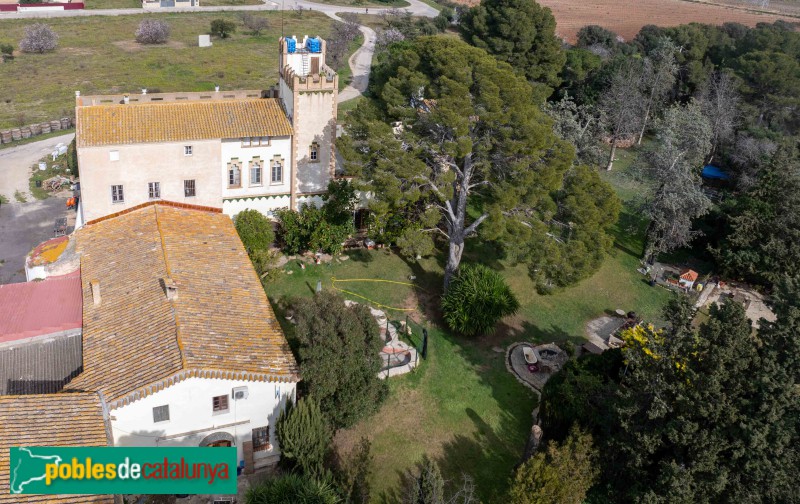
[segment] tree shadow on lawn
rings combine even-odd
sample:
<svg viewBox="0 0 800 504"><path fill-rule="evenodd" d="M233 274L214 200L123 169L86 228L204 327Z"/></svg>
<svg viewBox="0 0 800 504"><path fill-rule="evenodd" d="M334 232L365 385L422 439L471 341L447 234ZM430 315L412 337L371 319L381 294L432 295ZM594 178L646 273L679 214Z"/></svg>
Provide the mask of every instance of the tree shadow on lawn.
<svg viewBox="0 0 800 504"><path fill-rule="evenodd" d="M525 440L520 440L514 431L515 420L507 413L501 421L500 429L493 429L473 408L467 408L466 412L476 429L468 434L456 434L453 439L443 446L443 456L436 461L452 489L457 489L463 481L464 476L469 476L475 482L477 495L483 503L504 503L505 491L513 470L520 462L525 446ZM485 484L492 480L495 484L489 487Z"/></svg>
<svg viewBox="0 0 800 504"><path fill-rule="evenodd" d="M624 209L619 214L618 222L612 227L610 231L614 238L614 246L621 251L634 257L639 258L642 256L644 235L646 228L646 220L639 215Z"/></svg>

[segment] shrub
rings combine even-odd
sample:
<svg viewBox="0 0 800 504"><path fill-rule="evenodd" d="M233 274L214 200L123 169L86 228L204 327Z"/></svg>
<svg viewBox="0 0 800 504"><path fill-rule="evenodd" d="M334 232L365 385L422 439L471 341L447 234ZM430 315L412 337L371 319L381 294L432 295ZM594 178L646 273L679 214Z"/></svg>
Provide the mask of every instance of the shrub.
<svg viewBox="0 0 800 504"><path fill-rule="evenodd" d="M76 144L76 140L74 137L68 148L66 155L67 166L70 170L70 173L75 176L79 176L79 171L77 153Z"/></svg>
<svg viewBox="0 0 800 504"><path fill-rule="evenodd" d="M265 216L256 210L249 209L239 212L234 219L234 225L248 253L251 253L258 250L265 250L269 249L275 239L272 222Z"/></svg>
<svg viewBox="0 0 800 504"><path fill-rule="evenodd" d="M26 27L24 36L19 43L20 50L27 53L42 53L52 51L58 46L58 35L54 32L50 26L42 23L37 23Z"/></svg>
<svg viewBox="0 0 800 504"><path fill-rule="evenodd" d="M167 42L170 34L170 28L167 22L154 19L143 19L140 23L135 33L136 41L141 44L163 44Z"/></svg>
<svg viewBox="0 0 800 504"><path fill-rule="evenodd" d="M445 320L451 329L466 335L484 334L492 330L502 317L515 314L519 307L519 303L501 275L497 272L482 265L462 265L452 280L447 291L442 299L442 307Z"/></svg>
<svg viewBox="0 0 800 504"><path fill-rule="evenodd" d="M302 383L308 392L320 401L322 411L333 428L346 428L368 415L374 413L386 394L386 383L377 377L383 364L379 353L383 345L378 326L368 307L362 304L346 307L342 297L332 292L323 291L312 298L301 298L294 301L293 306L296 321L295 334L299 343L299 353Z"/></svg>
<svg viewBox="0 0 800 504"><path fill-rule="evenodd" d="M279 210L275 213L278 220L278 229L277 236L279 245L286 254L298 254L309 250L320 251L331 254L338 254L342 249L342 243L353 233L353 225L350 211L338 215L332 208L341 208L341 201L336 197L332 197L322 208L318 208L313 205L302 205L299 212L287 209Z"/></svg>
<svg viewBox="0 0 800 504"><path fill-rule="evenodd" d="M280 415L276 425L276 432L283 458L293 463L305 474L317 478L322 476L325 471L323 464L330 450L332 439L332 434L318 403L312 396L299 401L296 405L289 404Z"/></svg>
<svg viewBox="0 0 800 504"><path fill-rule="evenodd" d="M370 501L370 485L369 481L372 467L371 444L367 438L362 437L358 443L349 454L347 458L343 463L339 473L341 494L346 496L348 504L368 504Z"/></svg>
<svg viewBox="0 0 800 504"><path fill-rule="evenodd" d="M210 34L219 38L227 38L236 31L236 25L232 21L228 21L223 19L216 19L211 21Z"/></svg>
<svg viewBox="0 0 800 504"><path fill-rule="evenodd" d="M249 488L245 496L245 504L337 504L341 501L332 485L317 480L307 475L289 474L261 482Z"/></svg>
<svg viewBox="0 0 800 504"><path fill-rule="evenodd" d="M259 16L254 15L249 13L242 14L242 22L245 28L249 30L255 35L259 35L261 32L269 27L269 22L267 18Z"/></svg>
<svg viewBox="0 0 800 504"><path fill-rule="evenodd" d="M0 44L0 58L3 62L13 60L14 57L13 54L14 47L10 44Z"/></svg>

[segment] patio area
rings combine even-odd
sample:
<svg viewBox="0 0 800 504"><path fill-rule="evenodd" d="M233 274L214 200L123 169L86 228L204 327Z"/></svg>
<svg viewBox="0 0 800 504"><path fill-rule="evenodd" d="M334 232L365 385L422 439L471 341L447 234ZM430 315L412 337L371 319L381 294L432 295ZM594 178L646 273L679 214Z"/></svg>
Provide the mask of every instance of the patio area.
<svg viewBox="0 0 800 504"><path fill-rule="evenodd" d="M536 345L526 342L515 343L508 347L506 354L506 366L519 382L536 392L540 393L548 379L562 368L569 358L566 352L553 343Z"/></svg>

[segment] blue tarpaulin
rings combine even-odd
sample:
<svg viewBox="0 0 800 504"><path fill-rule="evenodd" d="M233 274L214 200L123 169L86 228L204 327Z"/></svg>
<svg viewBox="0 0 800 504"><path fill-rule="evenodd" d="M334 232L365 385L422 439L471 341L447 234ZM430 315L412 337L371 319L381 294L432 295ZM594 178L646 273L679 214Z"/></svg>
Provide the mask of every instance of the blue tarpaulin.
<svg viewBox="0 0 800 504"><path fill-rule="evenodd" d="M711 165L706 165L703 169L701 174L703 178L715 180L729 180L730 176L725 172L718 167Z"/></svg>

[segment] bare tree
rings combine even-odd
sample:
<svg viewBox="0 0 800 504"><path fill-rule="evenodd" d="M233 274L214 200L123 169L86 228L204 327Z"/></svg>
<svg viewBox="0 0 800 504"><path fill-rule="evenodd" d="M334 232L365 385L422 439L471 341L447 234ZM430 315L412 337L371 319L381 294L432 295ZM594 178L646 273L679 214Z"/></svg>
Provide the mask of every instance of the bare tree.
<svg viewBox="0 0 800 504"><path fill-rule="evenodd" d="M243 26L252 32L256 36L260 35L261 31L266 30L270 24L268 19L264 17L254 15L250 13L244 13L242 16L242 20Z"/></svg>
<svg viewBox="0 0 800 504"><path fill-rule="evenodd" d="M545 102L544 110L553 120L553 131L560 138L569 142L575 147L576 153L575 163L579 164L583 163L592 166L599 166L602 162L604 155L601 146L602 136L604 128L600 115L593 107L586 105L578 105L566 94L559 102Z"/></svg>
<svg viewBox="0 0 800 504"><path fill-rule="evenodd" d="M27 53L42 53L52 51L57 47L59 38L49 25L41 23L37 23L26 27L24 36L19 43L20 50Z"/></svg>
<svg viewBox="0 0 800 504"><path fill-rule="evenodd" d="M693 101L684 106L673 106L656 125L656 143L641 158L641 169L646 179L654 185L645 207L645 213L651 219L647 230L644 260L649 264L660 254L686 245L698 234L692 228L692 220L705 214L710 206L710 202L701 189L700 172L699 167L710 145L711 127L697 103Z"/></svg>
<svg viewBox="0 0 800 504"><path fill-rule="evenodd" d="M711 149L707 156L707 162L711 162L720 143L730 140L740 122L740 112L739 108L740 96L735 79L729 74L716 72L710 76L700 93L698 99L703 113L712 126Z"/></svg>
<svg viewBox="0 0 800 504"><path fill-rule="evenodd" d="M675 82L678 66L675 60L675 54L678 48L668 37L662 37L658 41L656 46L643 61L642 77L643 95L641 129L638 139L637 144L641 145L642 140L652 113L659 107L663 105Z"/></svg>
<svg viewBox="0 0 800 504"><path fill-rule="evenodd" d="M352 14L347 13L338 15L343 19L343 22L334 23L332 32L327 41L327 59L330 66L338 70L346 60L350 44L360 33L358 20L356 16Z"/></svg>
<svg viewBox="0 0 800 504"><path fill-rule="evenodd" d="M730 151L730 157L733 164L737 171L736 183L740 190L746 190L753 186L757 180L758 174L762 166L770 159L777 149L777 144L769 139L763 138L755 138L746 134L738 134Z"/></svg>
<svg viewBox="0 0 800 504"><path fill-rule="evenodd" d="M638 63L630 59L626 59L612 76L610 84L601 97L600 106L607 128L611 148L606 170L612 170L617 146L620 141L629 139L638 132L641 122L641 111L644 98L641 83L641 69Z"/></svg>
<svg viewBox="0 0 800 504"><path fill-rule="evenodd" d="M404 34L396 28L378 29L376 40L376 49L379 51L383 51L388 48L391 44L405 40Z"/></svg>
<svg viewBox="0 0 800 504"><path fill-rule="evenodd" d="M170 27L166 22L154 19L143 19L140 23L135 33L136 41L141 44L163 44L167 42L170 34Z"/></svg>

